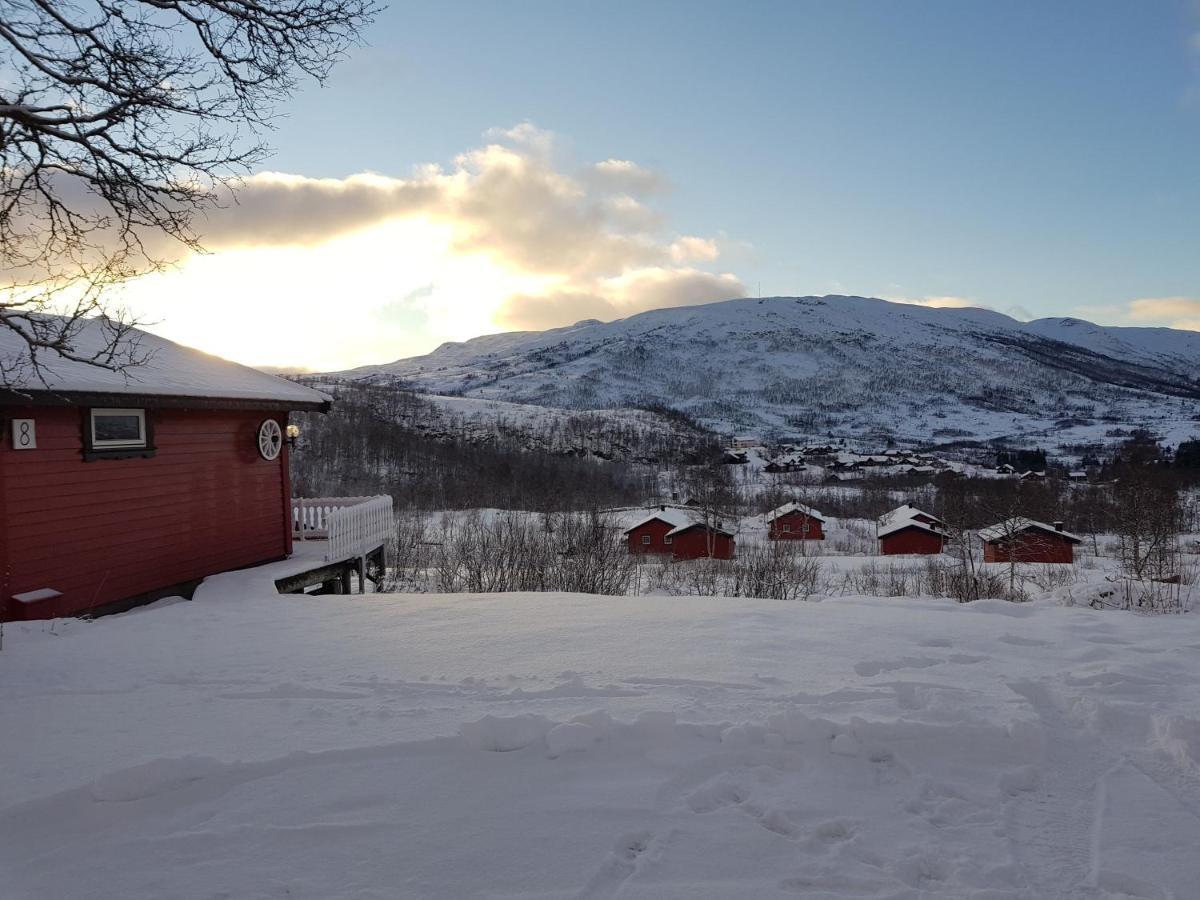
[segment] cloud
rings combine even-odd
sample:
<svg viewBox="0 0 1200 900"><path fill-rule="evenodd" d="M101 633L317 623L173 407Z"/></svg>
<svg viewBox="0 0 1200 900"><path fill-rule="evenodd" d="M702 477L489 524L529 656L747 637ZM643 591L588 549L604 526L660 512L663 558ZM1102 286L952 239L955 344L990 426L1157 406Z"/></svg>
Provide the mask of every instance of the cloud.
<svg viewBox="0 0 1200 900"><path fill-rule="evenodd" d="M1200 331L1200 298L1180 296L1135 299L1129 303L1124 315L1126 319L1135 324L1156 325L1166 325L1172 328Z"/></svg>
<svg viewBox="0 0 1200 900"><path fill-rule="evenodd" d="M652 194L664 190L667 186L666 180L661 174L645 168L629 160L608 159L586 168L583 173L583 179L600 188L636 195Z"/></svg>
<svg viewBox="0 0 1200 900"><path fill-rule="evenodd" d="M969 308L992 309L985 305L966 297L946 295L947 296L927 296L918 298L898 296L889 296L882 298L893 302L935 308Z"/></svg>
<svg viewBox="0 0 1200 900"><path fill-rule="evenodd" d="M393 220L421 218L449 229L449 252L465 257L484 255L508 270L541 279L551 286L543 292L515 294L501 305L497 322L524 327L551 327L591 317L609 319L655 307L702 303L744 294L744 286L734 275L703 272L695 266L714 263L721 254L717 240L702 236L668 234L663 214L647 201L667 185L664 177L629 160L610 159L577 168L558 164L559 142L553 134L525 122L512 128L489 130L484 145L459 154L448 168L427 164L405 179L365 172L340 179L317 179L281 173L261 173L244 180L234 197L200 223L201 241L214 251L247 247L316 245Z"/></svg>
<svg viewBox="0 0 1200 900"><path fill-rule="evenodd" d="M611 320L654 309L710 303L745 296L745 286L735 275L710 273L690 268L668 268L657 267L638 270L596 282L590 290L564 289L535 294L519 294L509 297L498 313L499 320L510 327L534 330L569 324L585 319Z"/></svg>

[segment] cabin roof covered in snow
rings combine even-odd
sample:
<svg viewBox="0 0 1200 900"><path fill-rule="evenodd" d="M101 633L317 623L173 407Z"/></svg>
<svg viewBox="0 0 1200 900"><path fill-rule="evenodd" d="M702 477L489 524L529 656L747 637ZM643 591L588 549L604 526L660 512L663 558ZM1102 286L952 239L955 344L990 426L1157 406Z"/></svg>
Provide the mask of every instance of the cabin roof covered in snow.
<svg viewBox="0 0 1200 900"><path fill-rule="evenodd" d="M801 513L812 519L822 522L826 521L820 512L804 504L794 501L790 501L769 512L765 516L765 521L770 522L785 515L795 512Z"/></svg>
<svg viewBox="0 0 1200 900"><path fill-rule="evenodd" d="M1057 528L1053 525L1022 517L1015 517L982 529L977 533L986 542L992 542L1024 531L1037 530L1061 537L1073 543L1082 543L1083 539L1075 534Z"/></svg>
<svg viewBox="0 0 1200 900"><path fill-rule="evenodd" d="M658 520L670 525L673 529L696 522L695 517L684 510L673 507L666 507L652 511L625 530L626 534L652 521Z"/></svg>
<svg viewBox="0 0 1200 900"><path fill-rule="evenodd" d="M898 523L907 522L918 516L924 516L938 523L943 523L938 517L928 512L909 504L905 504L886 513L877 520L880 527L879 536L883 534L882 529L889 528Z"/></svg>
<svg viewBox="0 0 1200 900"><path fill-rule="evenodd" d="M912 518L899 518L894 521L880 527L877 533L877 538L883 538L909 528L913 528L945 538L945 531Z"/></svg>
<svg viewBox="0 0 1200 900"><path fill-rule="evenodd" d="M233 401L239 405L254 402L289 409L328 409L330 396L305 386L203 352L137 329L130 332L127 340L133 356L145 362L117 372L61 355L51 349L38 351L38 369L32 367L28 343L10 328L0 326L0 362L6 375L0 383L0 396L32 397L36 400L60 398L67 401L90 402L111 398L134 402L134 398L183 398L208 401ZM110 322L102 318L80 320L71 342L73 355L87 359L100 356L111 342L113 331ZM39 316L47 324L55 317Z"/></svg>

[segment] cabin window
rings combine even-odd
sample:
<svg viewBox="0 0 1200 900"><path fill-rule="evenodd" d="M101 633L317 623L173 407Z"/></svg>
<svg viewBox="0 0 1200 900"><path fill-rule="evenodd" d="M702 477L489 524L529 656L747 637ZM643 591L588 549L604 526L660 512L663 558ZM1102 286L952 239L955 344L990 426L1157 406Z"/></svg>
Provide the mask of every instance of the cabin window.
<svg viewBox="0 0 1200 900"><path fill-rule="evenodd" d="M649 545L651 542L651 535L643 535L641 538L641 543L644 545Z"/></svg>
<svg viewBox="0 0 1200 900"><path fill-rule="evenodd" d="M802 525L802 531L807 534L810 530L810 524L806 523Z"/></svg>
<svg viewBox="0 0 1200 900"><path fill-rule="evenodd" d="M782 523L781 528L782 532L789 533L791 529L790 527L790 523Z"/></svg>
<svg viewBox="0 0 1200 900"><path fill-rule="evenodd" d="M663 543L667 545L672 544L673 538L669 536L664 536Z"/></svg>
<svg viewBox="0 0 1200 900"><path fill-rule="evenodd" d="M149 457L154 455L151 432L144 409L124 408L94 408L88 411L84 424L84 459L88 460L112 458Z"/></svg>
<svg viewBox="0 0 1200 900"><path fill-rule="evenodd" d="M94 449L141 448L146 447L145 414L143 409L92 409L91 414L91 444Z"/></svg>

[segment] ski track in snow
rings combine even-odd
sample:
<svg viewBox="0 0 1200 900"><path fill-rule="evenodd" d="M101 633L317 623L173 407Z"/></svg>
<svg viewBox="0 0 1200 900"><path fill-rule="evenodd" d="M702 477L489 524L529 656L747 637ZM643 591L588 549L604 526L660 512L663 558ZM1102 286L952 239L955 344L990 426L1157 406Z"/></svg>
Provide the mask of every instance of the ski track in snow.
<svg viewBox="0 0 1200 900"><path fill-rule="evenodd" d="M95 621L11 626L0 661L0 837L4 900L89 897L170 898L688 898L760 897L897 900L1192 900L1200 880L1200 622L1028 605L853 598L809 604L711 598L608 598L556 595L269 598L205 590L196 601Z"/></svg>

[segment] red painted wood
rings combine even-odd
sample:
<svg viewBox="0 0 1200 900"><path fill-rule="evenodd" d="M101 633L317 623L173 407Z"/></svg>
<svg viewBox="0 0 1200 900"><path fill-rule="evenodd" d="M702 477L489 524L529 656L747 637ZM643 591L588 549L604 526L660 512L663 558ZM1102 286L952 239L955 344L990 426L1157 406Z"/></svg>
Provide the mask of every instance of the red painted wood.
<svg viewBox="0 0 1200 900"><path fill-rule="evenodd" d="M278 412L147 409L157 454L151 459L82 460L82 439L86 410L70 407L0 408L0 418L25 417L37 420L38 449L15 452L7 440L0 443L0 619L37 618L74 614L230 569L283 558L291 551L290 486L286 449L274 462L262 459L257 450L257 430L264 418L273 417L286 429L286 416ZM61 598L30 604L14 603L11 595L41 588L62 591Z"/></svg>
<svg viewBox="0 0 1200 900"><path fill-rule="evenodd" d="M693 526L668 538L665 536L675 527L668 523L655 519L638 526L627 534L627 545L630 553L671 555L675 560L687 560L711 557L721 559L732 559L735 549L735 541L728 536L701 525ZM643 543L643 535L651 538L649 543Z"/></svg>
<svg viewBox="0 0 1200 900"><path fill-rule="evenodd" d="M627 544L629 552L635 554L672 554L673 546L665 540L665 535L675 527L664 521L653 519L639 526L628 533L627 538ZM642 543L645 536L650 538L649 543Z"/></svg>
<svg viewBox="0 0 1200 900"><path fill-rule="evenodd" d="M733 538L702 525L697 525L673 535L673 556L675 560L691 560L703 558L711 558L727 560L733 558L735 550L735 542Z"/></svg>
<svg viewBox="0 0 1200 900"><path fill-rule="evenodd" d="M926 555L942 553L944 545L944 536L939 534L933 534L925 530L913 527L909 527L887 535L880 539L880 551L882 555L896 555L915 554Z"/></svg>
<svg viewBox="0 0 1200 900"><path fill-rule="evenodd" d="M770 540L821 540L825 538L821 521L811 517L798 510L794 510L771 521L768 534ZM786 525L788 530L783 530Z"/></svg>
<svg viewBox="0 0 1200 900"><path fill-rule="evenodd" d="M1013 535L1009 540L1001 539L985 542L984 547L984 562L1066 563L1073 563L1073 543L1065 537L1037 529L1032 529Z"/></svg>

